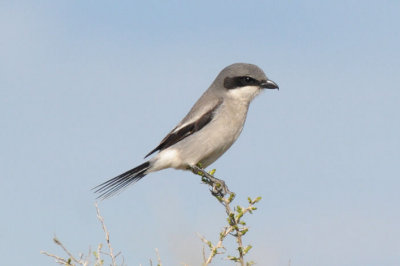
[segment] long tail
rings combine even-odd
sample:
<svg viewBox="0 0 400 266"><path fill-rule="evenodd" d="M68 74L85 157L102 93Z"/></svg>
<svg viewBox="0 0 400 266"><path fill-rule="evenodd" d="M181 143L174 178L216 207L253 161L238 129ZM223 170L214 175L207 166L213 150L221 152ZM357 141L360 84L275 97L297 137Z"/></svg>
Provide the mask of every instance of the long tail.
<svg viewBox="0 0 400 266"><path fill-rule="evenodd" d="M100 194L97 198L100 199L105 199L110 197L116 194L129 185L136 182L145 176L147 174L145 173L150 167L150 162L148 161L134 168L103 183L93 188L94 192Z"/></svg>

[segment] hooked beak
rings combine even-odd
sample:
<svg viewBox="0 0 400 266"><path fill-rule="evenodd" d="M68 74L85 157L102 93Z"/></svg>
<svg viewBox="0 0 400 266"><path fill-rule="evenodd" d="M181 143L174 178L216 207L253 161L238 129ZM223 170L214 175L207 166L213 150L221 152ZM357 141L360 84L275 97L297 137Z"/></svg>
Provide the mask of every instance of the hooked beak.
<svg viewBox="0 0 400 266"><path fill-rule="evenodd" d="M261 88L270 89L278 89L279 91L279 86L274 82L271 80L265 80L267 81L263 81L260 85Z"/></svg>

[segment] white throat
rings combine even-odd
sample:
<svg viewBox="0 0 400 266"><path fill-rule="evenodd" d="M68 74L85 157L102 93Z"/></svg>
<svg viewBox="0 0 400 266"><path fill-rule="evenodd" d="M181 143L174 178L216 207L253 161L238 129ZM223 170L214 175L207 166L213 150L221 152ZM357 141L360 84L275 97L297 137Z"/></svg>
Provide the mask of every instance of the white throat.
<svg viewBox="0 0 400 266"><path fill-rule="evenodd" d="M240 100L238 101L249 103L260 93L261 89L257 86L244 86L246 87L242 87L234 89L228 90L228 92L227 93L229 97L235 100Z"/></svg>

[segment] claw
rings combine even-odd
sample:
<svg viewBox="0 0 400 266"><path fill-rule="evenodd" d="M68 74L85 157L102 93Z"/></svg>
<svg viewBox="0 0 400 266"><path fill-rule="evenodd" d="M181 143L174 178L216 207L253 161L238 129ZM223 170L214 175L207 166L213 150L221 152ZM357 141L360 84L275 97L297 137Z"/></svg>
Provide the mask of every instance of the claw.
<svg viewBox="0 0 400 266"><path fill-rule="evenodd" d="M212 194L211 195L224 197L226 194L231 193L227 187L224 181L214 177L213 174L215 173L215 169L211 170L210 172L206 172L205 170L198 166L192 166L188 167L192 170L192 172L198 175L202 176L202 181L207 184L213 187L210 190Z"/></svg>

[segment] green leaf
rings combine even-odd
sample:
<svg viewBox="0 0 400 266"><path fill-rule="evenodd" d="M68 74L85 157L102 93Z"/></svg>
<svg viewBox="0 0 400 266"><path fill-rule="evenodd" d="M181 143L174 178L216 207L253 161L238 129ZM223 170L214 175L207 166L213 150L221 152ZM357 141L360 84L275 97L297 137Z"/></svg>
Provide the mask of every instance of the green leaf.
<svg viewBox="0 0 400 266"><path fill-rule="evenodd" d="M243 212L239 213L238 213L236 217L237 220L241 218L244 214Z"/></svg>
<svg viewBox="0 0 400 266"><path fill-rule="evenodd" d="M212 245L211 241L207 241L207 245L208 245L210 249L213 249L213 245Z"/></svg>
<svg viewBox="0 0 400 266"><path fill-rule="evenodd" d="M232 261L239 262L240 260L241 259L233 256L227 256L228 259Z"/></svg>
<svg viewBox="0 0 400 266"><path fill-rule="evenodd" d="M254 199L252 203L254 204L260 201L262 198L260 195L259 198L258 196L255 200Z"/></svg>
<svg viewBox="0 0 400 266"><path fill-rule="evenodd" d="M235 197L236 196L235 193L231 192L228 199L228 202L231 203Z"/></svg>
<svg viewBox="0 0 400 266"><path fill-rule="evenodd" d="M244 254L247 254L248 252L252 247L253 246L249 245L244 249Z"/></svg>
<svg viewBox="0 0 400 266"><path fill-rule="evenodd" d="M243 248L242 247L238 247L237 249L240 255L243 256Z"/></svg>

